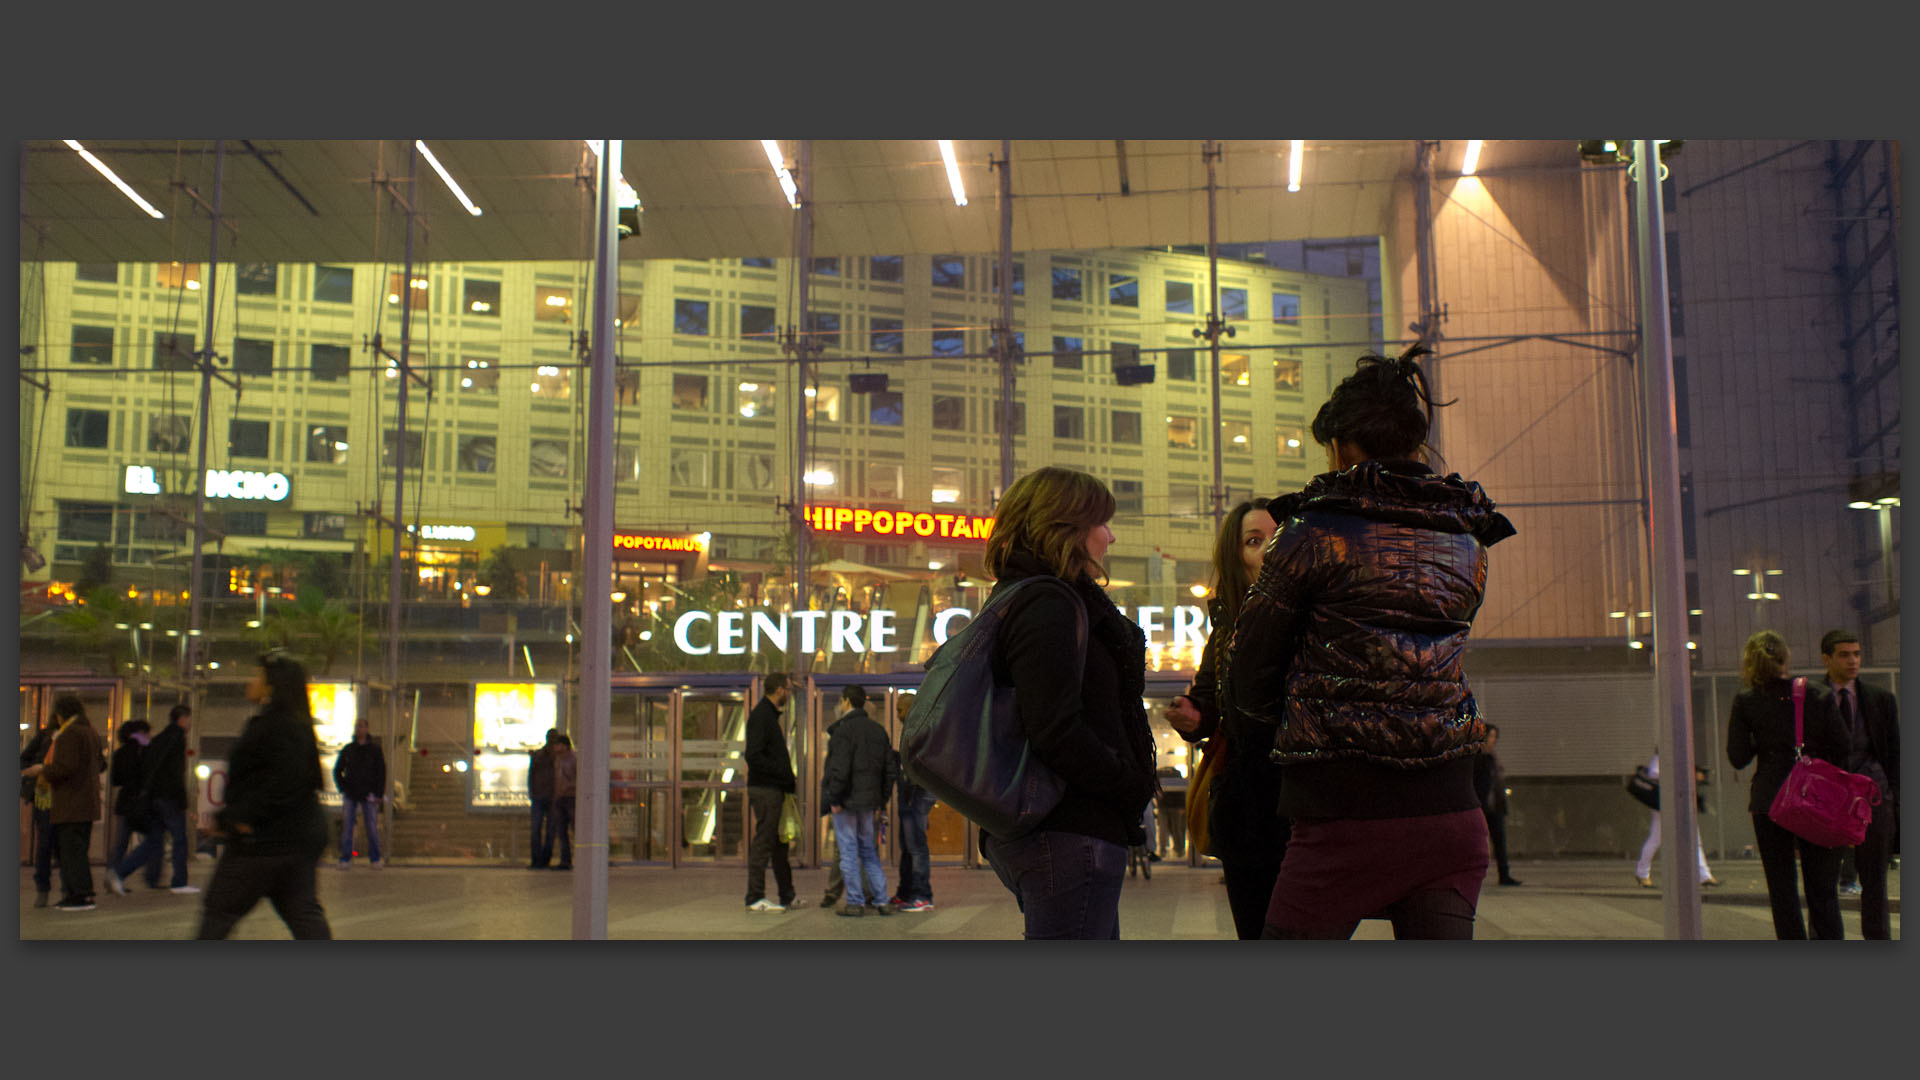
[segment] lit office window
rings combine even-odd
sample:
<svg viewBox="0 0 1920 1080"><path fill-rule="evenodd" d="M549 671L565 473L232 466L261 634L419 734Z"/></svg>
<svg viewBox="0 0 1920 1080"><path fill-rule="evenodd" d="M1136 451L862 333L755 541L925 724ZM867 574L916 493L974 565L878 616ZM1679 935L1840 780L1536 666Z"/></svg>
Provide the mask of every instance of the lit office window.
<svg viewBox="0 0 1920 1080"><path fill-rule="evenodd" d="M807 402L807 413L810 421L818 420L837 423L841 417L841 389L837 386L823 383L815 387L810 387L806 390Z"/></svg>
<svg viewBox="0 0 1920 1080"><path fill-rule="evenodd" d="M1248 454L1251 448L1251 430L1249 422L1228 420L1222 422L1222 447L1227 453Z"/></svg>
<svg viewBox="0 0 1920 1080"><path fill-rule="evenodd" d="M1276 446L1277 456L1282 460L1296 460L1305 459L1307 435L1299 425L1282 425L1276 429Z"/></svg>
<svg viewBox="0 0 1920 1080"><path fill-rule="evenodd" d="M409 282L402 273L395 272L388 275L386 303L393 306L399 306L403 292L409 297L409 306L415 310L427 309L429 281L427 276L423 273L416 272Z"/></svg>
<svg viewBox="0 0 1920 1080"><path fill-rule="evenodd" d="M462 313L474 316L497 318L501 315L501 282L469 278L463 281Z"/></svg>
<svg viewBox="0 0 1920 1080"><path fill-rule="evenodd" d="M529 387L534 401L559 401L571 398L572 367L541 363L532 370Z"/></svg>
<svg viewBox="0 0 1920 1080"><path fill-rule="evenodd" d="M1277 356L1274 361L1275 391L1297 394L1303 391L1303 372L1301 360Z"/></svg>
<svg viewBox="0 0 1920 1080"><path fill-rule="evenodd" d="M536 321L565 324L571 321L573 310L573 292L571 288L544 286L537 286L534 291L534 317Z"/></svg>
<svg viewBox="0 0 1920 1080"><path fill-rule="evenodd" d="M462 367L456 371L457 386L462 393L497 395L500 373L500 369L494 360L474 357L467 357L462 359Z"/></svg>
<svg viewBox="0 0 1920 1080"><path fill-rule="evenodd" d="M1221 353L1221 378L1223 387L1249 387L1251 382L1251 364L1249 355L1242 353Z"/></svg>
<svg viewBox="0 0 1920 1080"><path fill-rule="evenodd" d="M742 419L776 420L775 385L768 376L751 376L740 380L737 384L736 411Z"/></svg>
<svg viewBox="0 0 1920 1080"><path fill-rule="evenodd" d="M935 466L931 470L931 482L930 501L935 504L951 504L959 502L963 496L964 471L959 468Z"/></svg>
<svg viewBox="0 0 1920 1080"><path fill-rule="evenodd" d="M200 263L169 262L156 264L156 287L182 289L197 291L201 286Z"/></svg>
<svg viewBox="0 0 1920 1080"><path fill-rule="evenodd" d="M327 425L313 425L308 428L306 458L308 462L328 464L347 464L350 446L347 427L343 426Z"/></svg>
<svg viewBox="0 0 1920 1080"><path fill-rule="evenodd" d="M1201 446L1198 434L1200 429L1198 420L1191 416L1167 416L1168 447L1184 449L1197 449Z"/></svg>

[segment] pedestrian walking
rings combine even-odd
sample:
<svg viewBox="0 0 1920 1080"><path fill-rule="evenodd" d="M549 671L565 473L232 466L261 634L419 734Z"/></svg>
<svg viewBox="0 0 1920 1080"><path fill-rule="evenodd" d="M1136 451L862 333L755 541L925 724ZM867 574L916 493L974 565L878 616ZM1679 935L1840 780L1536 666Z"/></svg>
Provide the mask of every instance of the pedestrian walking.
<svg viewBox="0 0 1920 1080"><path fill-rule="evenodd" d="M1507 846L1506 819L1508 812L1508 797L1503 771L1495 750L1499 735L1498 725L1489 722L1485 724L1487 736L1484 752L1475 759L1474 777L1476 790L1487 825L1497 872L1497 883L1502 886L1518 886L1523 883L1511 875Z"/></svg>
<svg viewBox="0 0 1920 1080"><path fill-rule="evenodd" d="M1278 527L1236 625L1229 689L1237 707L1255 720L1275 726L1273 757L1283 765L1281 800L1293 828L1266 916L1265 937L1347 939L1363 918L1389 918L1396 938L1471 938L1479 892L1489 860L1487 824L1473 786L1473 763L1486 735L1461 665L1464 646L1485 593L1489 547L1515 532L1475 482L1437 474L1428 463L1426 442L1435 405L1417 358L1428 350L1416 344L1395 359L1364 355L1316 414L1310 431L1326 452L1329 471L1269 506Z"/></svg>
<svg viewBox="0 0 1920 1080"><path fill-rule="evenodd" d="M113 814L111 840L105 864L111 870L128 852L134 833L145 833L147 825L147 808L141 805L142 785L141 759L149 741L151 724L144 719L133 719L122 723L117 732L119 744L111 755L108 772ZM148 886L157 888L160 865L159 858L150 858L146 864Z"/></svg>
<svg viewBox="0 0 1920 1080"><path fill-rule="evenodd" d="M1653 860L1661 844L1661 823L1660 810L1652 810L1649 830L1643 844L1635 870L1636 881L1642 888L1654 888L1651 878ZM1699 881L1702 885L1717 886L1721 882L1712 874L1705 856L1696 818L1695 841ZM1704 812L1706 805L1704 794L1699 791L1698 785L1707 778L1705 768L1695 767L1696 793L1696 811ZM1645 770L1648 778L1657 781L1660 774L1658 752L1650 758Z"/></svg>
<svg viewBox="0 0 1920 1080"><path fill-rule="evenodd" d="M1152 735L1144 708L1145 638L1139 626L1121 614L1102 587L1116 501L1104 483L1084 472L1048 466L1017 479L1001 498L984 558L986 572L997 578L994 595L1024 579L1042 577L1056 580L1024 587L1009 600L991 651L995 683L1013 688L1015 711L1032 753L1061 783L1061 800L1034 830L1015 838L983 834L982 848L1003 884L1014 894L1023 914L1025 938L1119 938L1119 901L1130 846L1146 843L1141 821L1156 791ZM1084 619L1084 654L1072 654ZM1078 681L1062 672L1080 671Z"/></svg>
<svg viewBox="0 0 1920 1080"><path fill-rule="evenodd" d="M125 879L139 868L145 868L149 885L157 887L164 847L170 840L172 853L170 891L178 895L192 895L202 891L189 882L190 849L187 837L185 811L187 804L187 737L192 720L192 709L182 702L170 709L168 725L153 737L142 756L140 786L135 800L145 821L145 834L140 845L120 861L108 863L107 882L114 893L125 895Z"/></svg>
<svg viewBox="0 0 1920 1080"><path fill-rule="evenodd" d="M245 693L261 708L247 723L229 752L225 807L216 815L217 828L229 841L205 893L199 939L225 939L239 920L266 897L295 939L331 939L331 931L317 893L317 866L328 840L328 826L318 798L324 782L304 668L288 655L276 651L263 655Z"/></svg>

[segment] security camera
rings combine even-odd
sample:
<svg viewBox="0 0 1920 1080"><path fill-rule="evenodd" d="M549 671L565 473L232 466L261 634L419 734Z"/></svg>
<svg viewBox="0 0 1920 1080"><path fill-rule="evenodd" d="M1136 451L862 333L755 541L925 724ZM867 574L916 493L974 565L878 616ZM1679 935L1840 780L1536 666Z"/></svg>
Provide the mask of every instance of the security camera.
<svg viewBox="0 0 1920 1080"><path fill-rule="evenodd" d="M618 211L616 224L617 238L623 240L640 234L640 208L635 206L623 208Z"/></svg>

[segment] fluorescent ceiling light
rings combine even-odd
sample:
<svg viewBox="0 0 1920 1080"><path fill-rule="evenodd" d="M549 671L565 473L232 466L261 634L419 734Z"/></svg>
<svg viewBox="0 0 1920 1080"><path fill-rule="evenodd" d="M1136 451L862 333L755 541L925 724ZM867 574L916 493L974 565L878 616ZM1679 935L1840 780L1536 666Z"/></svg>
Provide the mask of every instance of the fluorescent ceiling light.
<svg viewBox="0 0 1920 1080"><path fill-rule="evenodd" d="M88 151L77 141L69 139L63 141L129 198L153 218L160 219L165 216L138 194L92 153Z"/></svg>
<svg viewBox="0 0 1920 1080"><path fill-rule="evenodd" d="M442 180L471 215L478 216L482 214L482 210L473 203L438 160L422 140L416 140L415 146Z"/></svg>
<svg viewBox="0 0 1920 1080"><path fill-rule="evenodd" d="M1289 154L1289 172L1288 191L1293 192L1298 192L1300 187L1304 146L1304 140L1291 140Z"/></svg>
<svg viewBox="0 0 1920 1080"><path fill-rule="evenodd" d="M938 145L942 156L953 197L958 206L967 206L967 201L954 152L951 140L939 140Z"/></svg>
<svg viewBox="0 0 1920 1080"><path fill-rule="evenodd" d="M797 188L795 182L785 163L777 141L773 140L762 140L761 143L776 174L781 188L791 207L798 209Z"/></svg>
<svg viewBox="0 0 1920 1080"><path fill-rule="evenodd" d="M1468 140L1461 170L1461 176L1469 176L1475 173L1482 145L1482 140Z"/></svg>

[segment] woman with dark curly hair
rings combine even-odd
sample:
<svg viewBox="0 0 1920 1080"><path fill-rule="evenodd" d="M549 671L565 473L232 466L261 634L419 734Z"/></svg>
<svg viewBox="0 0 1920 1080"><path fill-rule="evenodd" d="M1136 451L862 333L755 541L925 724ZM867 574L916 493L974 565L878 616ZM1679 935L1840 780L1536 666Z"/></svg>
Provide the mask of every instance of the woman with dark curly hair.
<svg viewBox="0 0 1920 1080"><path fill-rule="evenodd" d="M1267 758L1272 736L1269 727L1248 721L1220 693L1221 676L1230 668L1234 629L1248 588L1260 570L1266 545L1276 529L1268 498L1257 498L1237 504L1224 518L1215 542L1213 555L1214 589L1209 605L1212 627L1191 685L1165 709L1168 720L1188 741L1206 740L1204 766L1212 776L1205 810L1210 854L1221 861L1237 938L1245 940L1261 937L1266 910L1288 841L1289 821L1278 814L1279 769Z"/></svg>
<svg viewBox="0 0 1920 1080"><path fill-rule="evenodd" d="M1229 689L1236 706L1254 720L1276 726L1270 757L1281 766L1281 807L1293 827L1266 915L1264 937L1348 939L1364 917L1390 918L1396 938L1471 938L1479 890L1489 861L1487 828L1474 785L1474 760L1487 736L1461 668L1462 649L1485 594L1489 547L1514 533L1476 483L1434 473L1424 459L1434 403L1416 358L1428 350L1416 345L1396 359L1365 355L1317 413L1310 431L1326 451L1330 469L1274 510L1278 527L1237 622Z"/></svg>
<svg viewBox="0 0 1920 1080"><path fill-rule="evenodd" d="M1813 939L1837 940L1844 937L1838 895L1840 849L1822 847L1798 837L1772 821L1768 810L1795 763L1793 684L1789 671L1790 651L1780 633L1764 629L1750 636L1743 649L1742 676L1746 687L1733 698L1727 737L1727 755L1736 770L1758 760L1751 784L1749 807L1778 939L1806 940L1810 922ZM1809 681L1802 711L1806 755L1830 762L1841 762L1846 744L1837 709L1823 687ZM1806 892L1807 922L1803 922L1795 872L1796 851Z"/></svg>

